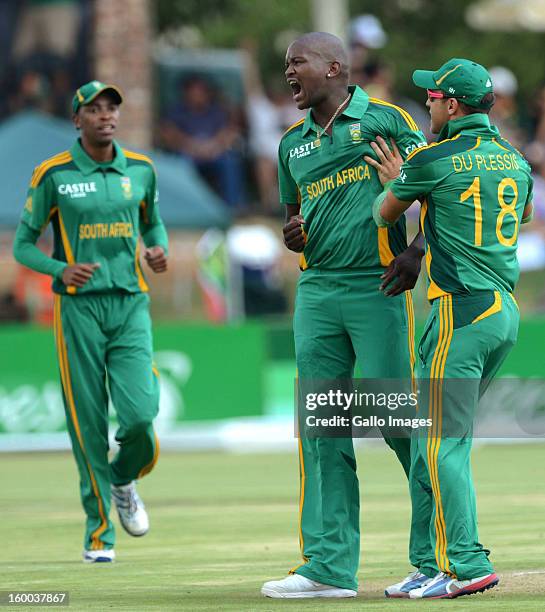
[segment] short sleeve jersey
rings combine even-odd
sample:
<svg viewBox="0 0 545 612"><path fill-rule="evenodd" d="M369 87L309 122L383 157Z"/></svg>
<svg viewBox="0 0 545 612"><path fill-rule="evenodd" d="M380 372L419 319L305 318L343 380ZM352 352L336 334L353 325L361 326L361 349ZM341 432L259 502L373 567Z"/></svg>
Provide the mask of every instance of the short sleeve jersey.
<svg viewBox="0 0 545 612"><path fill-rule="evenodd" d="M371 273L381 273L394 257L403 251L407 246L404 221L393 228L377 228L372 217L372 205L375 198L383 189L375 169L364 161L365 155L377 158L370 144L380 134L388 143L393 137L404 159L414 149L427 145L424 136L408 113L397 106L369 97L361 88L350 86L351 102L334 122L331 136L324 134L317 138L322 129L315 124L310 109L305 118L291 127L284 135L279 146L279 183L280 199L283 204L300 204L305 223L306 243L301 259L301 268L342 269L361 269Z"/></svg>
<svg viewBox="0 0 545 612"><path fill-rule="evenodd" d="M516 253L517 239L524 208L532 199L532 182L530 166L521 154L492 127L486 114L474 114L448 122L437 143L414 152L403 165L399 176L390 188L398 199L405 201L421 200L421 223L426 241L426 265L429 279L428 298L432 300L446 294L467 294L481 290L513 290L518 279L519 271Z"/></svg>
<svg viewBox="0 0 545 612"><path fill-rule="evenodd" d="M53 290L57 293L71 293L140 292L149 291L139 261L139 235L148 226L160 223L155 172L151 160L146 156L123 149L115 142L115 159L106 165L96 162L86 154L78 140L71 149L45 161L34 170L21 220L33 230L42 231L48 223L52 222L54 241L53 258L66 263L100 263L99 267L84 288L66 287L58 278L53 281Z"/></svg>

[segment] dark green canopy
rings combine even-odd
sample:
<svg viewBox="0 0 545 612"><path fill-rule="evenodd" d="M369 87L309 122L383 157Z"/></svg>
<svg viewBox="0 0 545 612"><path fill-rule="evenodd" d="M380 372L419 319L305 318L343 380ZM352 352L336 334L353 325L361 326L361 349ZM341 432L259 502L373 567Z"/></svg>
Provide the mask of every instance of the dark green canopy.
<svg viewBox="0 0 545 612"><path fill-rule="evenodd" d="M0 124L0 183L2 187L0 210L0 226L15 227L18 223L33 169L42 161L58 153L71 147L78 134L70 122L35 113L22 113ZM157 170L160 198L161 214L167 228L193 229L229 226L230 214L226 206L204 182L187 161L172 155L150 151L149 156L153 159Z"/></svg>

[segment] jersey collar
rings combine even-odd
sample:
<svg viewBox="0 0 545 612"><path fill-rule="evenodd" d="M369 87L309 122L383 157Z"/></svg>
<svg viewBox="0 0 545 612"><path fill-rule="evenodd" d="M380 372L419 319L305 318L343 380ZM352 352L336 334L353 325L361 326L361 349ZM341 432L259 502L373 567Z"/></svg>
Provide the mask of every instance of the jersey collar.
<svg viewBox="0 0 545 612"><path fill-rule="evenodd" d="M450 138L463 131L477 132L483 134L489 134L497 137L499 133L498 129L490 124L489 115L482 113L471 114L447 122L440 132L437 140L438 142Z"/></svg>
<svg viewBox="0 0 545 612"><path fill-rule="evenodd" d="M90 157L83 148L79 138L73 145L70 150L74 162L84 175L88 175L104 167ZM111 163L107 168L115 171L124 175L127 164L126 158L121 148L115 140L114 142L115 156Z"/></svg>
<svg viewBox="0 0 545 612"><path fill-rule="evenodd" d="M352 85L348 87L348 91L352 94L349 104L339 116L343 116L344 115L353 119L361 119L368 108L369 102L369 95L358 86ZM303 136L306 136L311 129L318 134L318 128L312 116L311 108L306 115L302 132Z"/></svg>

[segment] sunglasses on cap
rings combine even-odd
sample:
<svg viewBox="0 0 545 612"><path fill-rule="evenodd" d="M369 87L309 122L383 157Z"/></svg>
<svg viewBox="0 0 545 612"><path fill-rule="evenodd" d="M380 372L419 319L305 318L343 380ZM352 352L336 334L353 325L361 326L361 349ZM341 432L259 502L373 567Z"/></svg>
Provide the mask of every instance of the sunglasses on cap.
<svg viewBox="0 0 545 612"><path fill-rule="evenodd" d="M446 99L450 98L461 99L466 98L466 96L456 96L448 95L441 91L427 89L427 92L428 98L433 99Z"/></svg>

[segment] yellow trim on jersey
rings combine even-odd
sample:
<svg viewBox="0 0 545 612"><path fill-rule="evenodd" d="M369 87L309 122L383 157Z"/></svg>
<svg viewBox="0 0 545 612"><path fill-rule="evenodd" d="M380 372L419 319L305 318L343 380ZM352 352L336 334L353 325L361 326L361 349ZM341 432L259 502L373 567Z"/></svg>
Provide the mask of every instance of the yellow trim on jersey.
<svg viewBox="0 0 545 612"><path fill-rule="evenodd" d="M431 275L431 269L432 255L429 243L426 246L426 251L425 262L429 283L427 295L429 301L449 294L443 290L436 284ZM428 206L427 200L424 200L421 206L420 217L420 226L425 239L424 224Z"/></svg>
<svg viewBox="0 0 545 612"><path fill-rule="evenodd" d="M305 119L306 118L302 118L291 125L286 129L282 136L286 135L288 133L294 129L296 127L304 123Z"/></svg>
<svg viewBox="0 0 545 612"><path fill-rule="evenodd" d="M400 107L396 105L374 97L370 97L369 100L370 102L386 106L393 108L399 112L411 129L415 131L419 131L420 129L414 120L408 112Z"/></svg>
<svg viewBox="0 0 545 612"><path fill-rule="evenodd" d="M379 227L378 230L378 247L380 262L383 267L388 266L394 258L394 255L391 249L389 244L388 231L388 227Z"/></svg>
<svg viewBox="0 0 545 612"><path fill-rule="evenodd" d="M143 292L148 292L149 288L144 278L143 273L141 269L140 262L140 242L138 238L137 239L135 254L135 270L137 275L139 288Z"/></svg>
<svg viewBox="0 0 545 612"><path fill-rule="evenodd" d="M44 230L50 222L53 217L58 211L58 207L56 206L55 206L50 209L50 211L48 217L46 221L42 226L40 231L43 232Z"/></svg>
<svg viewBox="0 0 545 612"><path fill-rule="evenodd" d="M443 140L439 142L432 143L426 146L417 148L410 153L405 160L406 162L413 158L417 154L430 149L434 147L439 146L447 142L453 141L459 138L463 134L460 132L455 136L451 138Z"/></svg>
<svg viewBox="0 0 545 612"><path fill-rule="evenodd" d="M130 159L133 159L147 162L148 163L153 167L154 165L152 159L147 156L143 154L131 151L123 148L122 150L125 156Z"/></svg>
<svg viewBox="0 0 545 612"><path fill-rule="evenodd" d="M303 251L300 255L299 260L299 267L302 272L308 268L308 264L307 262ZM304 229L302 225L301 226L301 231L303 235L305 243L306 245L307 239L307 234ZM298 200L300 204L301 199L300 192L298 189Z"/></svg>
<svg viewBox="0 0 545 612"><path fill-rule="evenodd" d="M501 295L499 291L494 291L494 298L495 296L494 302L489 308L472 320L472 324L476 323L492 315L501 311L502 307L502 300Z"/></svg>
<svg viewBox="0 0 545 612"><path fill-rule="evenodd" d="M101 523L97 529L91 534L91 550L100 550L104 548L104 544L99 538L102 533L107 529L108 523L94 473L86 453L75 405L71 380L69 362L67 355L67 349L63 332L61 310L61 296L56 294L54 298L54 332L61 377L61 382L69 413L79 445L87 466L91 482L93 492L97 500L99 514L101 519Z"/></svg>
<svg viewBox="0 0 545 612"><path fill-rule="evenodd" d="M505 147L499 143L496 139L497 138L492 138L492 142L493 142L500 148L506 151L511 153L513 152L512 150ZM525 159L523 154L506 139L502 138L504 140L509 143L513 150L519 155L523 158Z"/></svg>
<svg viewBox="0 0 545 612"><path fill-rule="evenodd" d="M151 472L158 460L160 452L160 447L159 440L155 432L154 433L155 447L153 457L151 462L140 470L137 477L139 479Z"/></svg>
<svg viewBox="0 0 545 612"><path fill-rule="evenodd" d="M430 302L437 298L442 297L449 295L449 294L438 286L433 279L431 275L431 270L432 256L431 249L428 243L427 247L425 260L427 273L428 274L429 284L427 293L427 297Z"/></svg>
<svg viewBox="0 0 545 612"><path fill-rule="evenodd" d="M439 570L451 575L447 549L448 545L446 531L446 527L439 480L438 460L442 431L442 383L449 349L453 334L453 323L452 296L448 295L440 298L439 311L440 331L437 345L434 354L430 374L430 390L429 407L432 426L428 435L427 454L430 477L435 504L435 527L436 539L435 556Z"/></svg>
<svg viewBox="0 0 545 612"><path fill-rule="evenodd" d="M75 261L69 240L67 234L62 216L60 209L58 209L57 212L59 221L59 225L61 237L68 265L74 265ZM67 293L72 295L76 293L77 289L75 285L69 285L67 288Z"/></svg>
<svg viewBox="0 0 545 612"><path fill-rule="evenodd" d="M515 297L512 293L509 293L510 296L513 302L517 309L518 310L519 310L519 306L517 301Z"/></svg>
<svg viewBox="0 0 545 612"><path fill-rule="evenodd" d="M33 175L31 179L30 187L33 188L37 187L45 174L48 170L58 165L62 165L71 161L73 157L69 151L65 151L47 159L35 168Z"/></svg>
<svg viewBox="0 0 545 612"><path fill-rule="evenodd" d="M472 151L476 149L480 146L481 142L481 136L477 137L477 141L475 145L470 150L469 148L467 152Z"/></svg>
<svg viewBox="0 0 545 612"><path fill-rule="evenodd" d="M146 201L144 200L142 200L139 205L139 206L141 210L144 223L149 224L149 219L147 213L146 205Z"/></svg>

